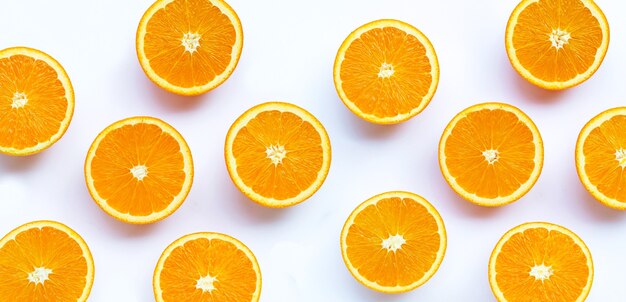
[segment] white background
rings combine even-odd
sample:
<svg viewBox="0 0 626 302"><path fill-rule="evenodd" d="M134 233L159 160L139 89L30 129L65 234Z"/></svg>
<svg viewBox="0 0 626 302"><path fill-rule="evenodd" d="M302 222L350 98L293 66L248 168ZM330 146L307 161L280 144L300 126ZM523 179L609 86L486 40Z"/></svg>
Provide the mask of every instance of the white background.
<svg viewBox="0 0 626 302"><path fill-rule="evenodd" d="M170 94L153 85L142 72L135 54L135 35L138 22L152 1L3 1L0 11L0 48L22 45L38 48L58 59L70 75L76 93L76 110L68 132L55 146L38 155L21 158L0 155L0 233L4 234L23 223L40 219L60 220L79 232L91 247L96 265L96 279L89 301L152 301L152 271L163 249L179 236L196 231L217 231L233 235L248 245L259 259L263 276L262 301L493 301L487 278L488 256L501 235L510 228L527 221L546 221L562 224L581 236L592 251L596 273L589 301L625 301L624 274L626 270L626 213L606 208L589 196L576 176L573 153L578 132L589 119L605 109L625 104L626 36L626 7L621 0L598 0L611 25L611 43L602 67L587 83L563 92L551 92L536 88L519 77L508 62L504 46L504 29L517 0L376 1L348 0L293 1L289 0L229 0L242 20L245 38L241 61L230 79L217 89L199 97L184 97ZM88 147L97 134L114 121L134 115L150 115L164 119L180 131L191 146L196 172L191 193L181 208L166 220L149 226L128 225L115 220L97 208L84 185L83 164ZM319 192L303 204L283 210L264 208L245 198L230 181L223 161L223 144L228 127L243 112L255 104L272 100L288 101L304 107L318 117L328 130L334 152L329 176ZM397 126L379 126L362 121L351 113L337 97L332 80L333 59L342 41L356 27L378 18L396 18L414 24L431 39L439 56L441 75L438 91L428 108L414 119ZM545 142L545 162L542 174L534 188L518 202L502 208L480 208L460 199L446 184L438 168L437 145L445 125L458 112L473 104L486 101L508 102L524 110L537 124ZM408 190L424 196L440 211L448 231L448 249L440 270L427 284L409 293L392 296L372 292L353 279L342 262L339 246L340 229L352 209L370 196L390 190Z"/></svg>

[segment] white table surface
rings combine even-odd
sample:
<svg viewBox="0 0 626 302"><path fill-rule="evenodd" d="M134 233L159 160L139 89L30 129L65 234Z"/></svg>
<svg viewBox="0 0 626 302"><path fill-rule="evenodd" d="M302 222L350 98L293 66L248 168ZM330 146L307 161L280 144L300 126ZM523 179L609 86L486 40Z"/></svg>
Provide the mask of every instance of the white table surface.
<svg viewBox="0 0 626 302"><path fill-rule="evenodd" d="M69 73L76 92L76 109L70 128L59 142L41 154L22 158L0 156L0 231L1 235L30 220L47 219L62 221L80 233L91 247L96 265L96 279L89 301L152 301L152 271L162 251L172 241L185 234L200 231L217 231L233 235L248 245L258 257L263 275L262 301L494 301L487 279L487 264L492 248L505 231L525 221L548 221L564 225L579 234L591 249L595 265L595 278L588 301L625 301L626 288L623 284L626 267L626 214L600 205L585 190L577 178L574 162L574 147L579 130L592 117L605 109L626 104L625 62L626 34L626 4L615 0L598 0L611 25L611 43L605 61L595 76L581 86L562 92L543 91L522 80L509 64L504 47L504 32L507 19L518 1L475 0L419 1L330 0L308 1L272 0L229 0L242 20L245 38L242 57L232 77L216 90L197 97L182 97L165 92L151 83L140 68L135 52L135 31L140 18L152 1L34 1L4 1L0 10L0 48L23 45L41 49L59 60ZM196 173L191 193L180 209L166 220L146 227L119 223L99 209L89 195L84 183L83 162L90 143L103 128L116 120L135 115L158 116L176 127L188 141L194 158ZM264 208L245 198L230 181L223 160L223 144L228 127L244 111L255 104L272 100L288 101L304 107L318 117L329 132L333 149L333 159L329 176L319 192L303 204L283 210ZM333 59L342 41L356 27L378 18L396 18L414 24L431 39L440 58L441 76L438 91L426 110L408 122L395 126L378 126L358 119L343 105L336 94L332 78ZM477 207L459 198L446 184L438 168L437 145L445 125L458 112L473 104L486 101L508 102L524 110L537 123L545 143L545 162L542 174L534 188L518 202L500 209ZM339 247L339 232L351 210L370 196L390 190L408 190L424 196L442 213L448 233L448 249L440 270L427 284L409 293L393 296L376 293L356 283L343 264Z"/></svg>

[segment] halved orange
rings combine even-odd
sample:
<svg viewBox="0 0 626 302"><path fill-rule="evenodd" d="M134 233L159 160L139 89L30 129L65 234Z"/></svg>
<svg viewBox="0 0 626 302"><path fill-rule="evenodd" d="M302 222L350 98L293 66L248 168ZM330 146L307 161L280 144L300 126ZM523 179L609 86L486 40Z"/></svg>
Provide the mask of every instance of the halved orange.
<svg viewBox="0 0 626 302"><path fill-rule="evenodd" d="M607 20L602 11L593 0L522 0L512 13L507 24L505 41L507 54L512 65L517 72L528 81L544 89L559 90L569 88L579 84L590 78L599 68L606 54L609 43L609 26Z"/></svg>
<svg viewBox="0 0 626 302"><path fill-rule="evenodd" d="M619 107L604 111L589 121L583 128L578 137L575 154L577 171L580 179L586 189L599 201L609 207L621 210L626 210L626 176L624 172L626 165L626 107Z"/></svg>
<svg viewBox="0 0 626 302"><path fill-rule="evenodd" d="M262 281L261 272L257 261L250 249L237 239L224 234L204 232L191 234L182 237L168 246L162 254L154 272L153 285L156 302L202 301L219 302L236 302L259 301Z"/></svg>
<svg viewBox="0 0 626 302"><path fill-rule="evenodd" d="M347 37L338 51L334 65L334 83L339 96L346 106L356 115L370 122L381 124L393 124L405 121L418 114L429 104L435 93L439 79L439 66L435 51L431 43L425 35L413 26L401 21L384 19L368 23L358 28Z"/></svg>
<svg viewBox="0 0 626 302"><path fill-rule="evenodd" d="M574 301L581 302L585 300L590 291L593 279L593 264L591 254L584 242L573 232L561 226L544 222L534 222L520 225L508 231L499 241L492 252L489 263L489 280L493 293L499 302L537 301L566 302Z"/></svg>
<svg viewBox="0 0 626 302"><path fill-rule="evenodd" d="M108 214L121 221L137 224L147 224L163 219L173 213L182 204L189 192L193 181L193 161L188 145L178 131L164 121L151 117L139 116L118 121L109 126L98 135L89 149L85 163L85 178L90 194L99 206Z"/></svg>
<svg viewBox="0 0 626 302"><path fill-rule="evenodd" d="M23 225L11 231L0 240L0 300L16 302L57 301L87 301L94 281L94 263L89 248L83 239L78 234L68 227L58 222L50 221L35 221Z"/></svg>
<svg viewBox="0 0 626 302"><path fill-rule="evenodd" d="M344 226L341 235L341 245L342 257L349 271L360 283L373 290L389 293L398 293L412 290L424 284L435 274L442 262L447 244L446 233L442 218L434 207L422 197L413 193L396 191L384 193L373 197L361 204L351 213Z"/></svg>
<svg viewBox="0 0 626 302"><path fill-rule="evenodd" d="M536 182L541 172L543 164L543 142L537 127L527 115L514 106L500 103L483 103L469 107L454 117L444 130L439 145L439 161L441 170L445 179L455 192L470 202L483 206L501 206L516 201L528 192Z"/></svg>
<svg viewBox="0 0 626 302"><path fill-rule="evenodd" d="M138 26L136 40L136 49L139 61L148 78L161 88L177 94L186 95L198 95L212 90L228 79L234 70L239 60L243 45L243 33L241 23L235 11L223 0L157 0L144 14Z"/></svg>
<svg viewBox="0 0 626 302"><path fill-rule="evenodd" d="M45 53L35 49L24 47L15 47L6 49L0 51L0 153L19 156L29 155L40 152L54 144L62 137L69 126L74 110L74 93L69 77L61 65L54 59Z"/></svg>
<svg viewBox="0 0 626 302"><path fill-rule="evenodd" d="M293 104L277 102L269 102L251 108L238 118L228 131L225 144L225 160L230 177L238 188L248 197L259 204L270 207L285 207L297 204L309 198L320 188L329 171L331 159L331 145L326 131L322 125L312 114Z"/></svg>

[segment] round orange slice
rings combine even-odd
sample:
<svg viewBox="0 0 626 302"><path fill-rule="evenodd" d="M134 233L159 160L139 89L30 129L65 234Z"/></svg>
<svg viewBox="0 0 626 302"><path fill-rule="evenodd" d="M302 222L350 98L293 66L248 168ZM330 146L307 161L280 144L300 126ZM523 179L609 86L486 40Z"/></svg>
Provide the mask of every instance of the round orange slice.
<svg viewBox="0 0 626 302"><path fill-rule="evenodd" d="M168 124L154 117L132 117L114 123L102 131L92 144L88 152L85 164L85 175L87 186L92 197L105 212L117 219L128 223L145 224L160 220L172 214L182 204L189 192L193 181L193 165L192 158L188 145L178 131Z"/></svg>
<svg viewBox="0 0 626 302"><path fill-rule="evenodd" d="M538 129L529 117L520 110L508 104L496 103L484 103L469 107L454 117L444 130L439 145L439 163L444 178L455 192L470 202L483 206L501 206L516 201L528 192L536 182L541 172L543 164L543 143Z"/></svg>
<svg viewBox="0 0 626 302"><path fill-rule="evenodd" d="M584 242L573 232L561 226L543 222L534 222L520 225L507 232L499 241L493 251L489 263L489 280L493 293L499 302L535 301L568 302L581 302L585 300L590 291L593 278L593 264L590 252Z"/></svg>
<svg viewBox="0 0 626 302"><path fill-rule="evenodd" d="M345 105L356 115L370 122L381 124L393 124L405 121L423 111L434 96L439 80L439 67L435 50L426 36L412 25L396 20L378 20L366 24L358 28L347 37L338 51L334 65L334 83L339 96Z"/></svg>
<svg viewBox="0 0 626 302"><path fill-rule="evenodd" d="M623 171L626 166L626 107L618 107L603 112L593 118L584 126L579 135L576 146L576 166L579 177L585 188L599 201L609 207L621 210L626 210L626 176Z"/></svg>
<svg viewBox="0 0 626 302"><path fill-rule="evenodd" d="M341 235L341 248L343 259L348 269L357 280L368 288L385 293L399 293L412 290L424 284L435 274L442 262L445 253L447 242L446 233L442 218L434 207L421 196L406 192L388 192L373 197L361 204L351 213L344 226Z"/></svg>
<svg viewBox="0 0 626 302"><path fill-rule="evenodd" d="M515 70L524 78L534 84L545 89L560 90L572 87L586 81L597 71L605 56L609 45L609 25L602 11L593 0L522 0L510 16L506 30L505 44L507 53L510 61Z"/></svg>
<svg viewBox="0 0 626 302"><path fill-rule="evenodd" d="M154 273L153 285L156 302L202 301L221 302L236 302L259 301L262 281L260 268L254 255L249 248L236 239L224 234L206 232L186 235L169 245L162 254L158 262Z"/></svg>
<svg viewBox="0 0 626 302"><path fill-rule="evenodd" d="M94 263L89 248L85 242L78 234L68 227L60 223L52 221L35 221L23 225L13 230L0 240L0 300L16 302L51 301L73 301L82 302L87 301L94 281Z"/></svg>
<svg viewBox="0 0 626 302"><path fill-rule="evenodd" d="M24 47L17 47L0 50L0 153L19 156L29 155L40 152L57 142L63 135L69 126L74 110L74 93L69 77L61 65L54 59L41 51Z"/></svg>
<svg viewBox="0 0 626 302"><path fill-rule="evenodd" d="M297 204L309 198L321 187L329 171L331 159L331 147L329 138L323 126L312 114L294 104L275 102L269 102L254 107L248 110L235 121L228 132L225 144L225 160L230 177L238 188L252 200L264 206L281 208Z"/></svg>
<svg viewBox="0 0 626 302"><path fill-rule="evenodd" d="M162 88L173 93L184 95L197 95L210 91L224 82L233 72L239 60L243 45L243 33L241 23L235 11L225 2L221 0L158 0L145 12L138 26L136 40L136 48L139 61L149 79Z"/></svg>

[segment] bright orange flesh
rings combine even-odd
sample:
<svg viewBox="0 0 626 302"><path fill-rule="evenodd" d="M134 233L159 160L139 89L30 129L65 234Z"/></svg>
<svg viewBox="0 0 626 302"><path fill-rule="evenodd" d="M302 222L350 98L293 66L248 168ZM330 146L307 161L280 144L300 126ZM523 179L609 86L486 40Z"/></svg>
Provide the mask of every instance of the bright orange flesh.
<svg viewBox="0 0 626 302"><path fill-rule="evenodd" d="M0 152L12 155L26 155L39 152L55 143L65 132L72 118L74 103L73 89L65 71L55 60L43 52L28 48L19 47L0 50Z"/></svg>
<svg viewBox="0 0 626 302"><path fill-rule="evenodd" d="M442 219L434 208L425 200L416 194L401 192L390 192L373 197L356 208L346 222L342 231L341 244L344 261L355 278L366 286L378 291L393 293L411 290L421 285L433 276L441 263L446 247L446 234ZM385 245L392 242L400 236L403 243L396 249Z"/></svg>
<svg viewBox="0 0 626 302"><path fill-rule="evenodd" d="M180 135L172 127L157 119L145 117L135 117L118 122L105 129L96 139L89 152L86 165L87 182L94 198L103 209L116 218L133 223L149 223L165 217L170 214L182 203L190 188L193 171L189 149Z"/></svg>
<svg viewBox="0 0 626 302"><path fill-rule="evenodd" d="M259 301L261 286L261 276L259 266L252 252L242 243L231 237L225 235L213 233L197 233L182 237L167 248L161 257L155 271L154 280L155 299L159 302L193 301L216 302L230 302ZM202 278L213 280L204 289L198 281Z"/></svg>
<svg viewBox="0 0 626 302"><path fill-rule="evenodd" d="M395 20L379 20L364 25L353 32L344 42L337 55L334 74L336 88L342 100L357 115L369 121L377 123L396 123L406 120L422 111L430 101L438 84L439 69L436 55L432 46L428 40L420 31L408 24Z"/></svg>
<svg viewBox="0 0 626 302"><path fill-rule="evenodd" d="M474 105L463 111L452 120L444 132L440 145L440 165L446 179L457 193L470 201L481 205L492 206L502 205L513 201L524 195L536 181L540 172L543 160L543 148L538 130L529 118L518 109L509 105L493 103Z"/></svg>
<svg viewBox="0 0 626 302"><path fill-rule="evenodd" d="M325 129L311 114L294 105L283 103L265 103L251 109L242 115L232 126L227 138L225 154L230 175L241 190L252 199L264 205L279 207L291 205L303 201L314 193L325 179L330 163L330 144Z"/></svg>
<svg viewBox="0 0 626 302"><path fill-rule="evenodd" d="M223 0L158 0L147 11L142 19L137 32L137 50L140 62L146 73L156 84L175 93L184 94L198 94L206 92L218 86L228 78L236 66L241 52L243 35L240 22L235 12Z"/></svg>
<svg viewBox="0 0 626 302"><path fill-rule="evenodd" d="M532 223L519 226L506 233L496 247L492 255L489 266L490 283L498 301L518 302L547 301L555 302L578 301L584 301L589 292L593 277L593 265L589 251L580 238L570 231L562 227L546 223ZM541 270L550 272L546 274L541 274Z"/></svg>
<svg viewBox="0 0 626 302"><path fill-rule="evenodd" d="M605 55L608 46L609 34L608 24L600 8L591 0L525 0L520 3L513 13L508 24L506 38L508 54L514 66L520 74L539 86L550 89L563 89L579 84L591 76L598 68Z"/></svg>
<svg viewBox="0 0 626 302"><path fill-rule="evenodd" d="M93 283L94 273L93 261L87 246L80 236L67 227L57 222L45 221L38 221L21 226L5 236L0 242L0 295L3 301L24 302L71 301L86 301ZM42 271L48 271L47 275L36 275L37 270Z"/></svg>
<svg viewBox="0 0 626 302"><path fill-rule="evenodd" d="M626 210L626 176L623 171L626 166L626 107L621 107L608 110L593 118L582 130L577 143L576 154L576 161L579 177L589 192L605 205L622 210Z"/></svg>

